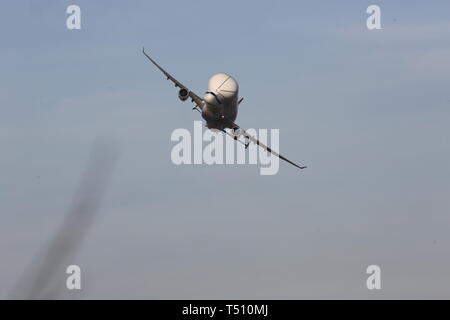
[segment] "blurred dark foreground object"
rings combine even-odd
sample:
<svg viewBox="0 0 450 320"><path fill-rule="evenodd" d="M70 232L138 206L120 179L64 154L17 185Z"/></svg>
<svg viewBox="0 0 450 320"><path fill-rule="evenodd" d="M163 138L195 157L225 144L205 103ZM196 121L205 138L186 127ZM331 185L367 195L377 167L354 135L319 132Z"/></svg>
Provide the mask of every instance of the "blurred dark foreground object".
<svg viewBox="0 0 450 320"><path fill-rule="evenodd" d="M48 243L37 255L26 269L9 296L10 299L57 299L66 288L65 277L65 271L68 262L74 255L93 223L95 216L98 211L118 156L117 144L109 139L97 139L92 148L86 167L65 218L62 224Z"/></svg>

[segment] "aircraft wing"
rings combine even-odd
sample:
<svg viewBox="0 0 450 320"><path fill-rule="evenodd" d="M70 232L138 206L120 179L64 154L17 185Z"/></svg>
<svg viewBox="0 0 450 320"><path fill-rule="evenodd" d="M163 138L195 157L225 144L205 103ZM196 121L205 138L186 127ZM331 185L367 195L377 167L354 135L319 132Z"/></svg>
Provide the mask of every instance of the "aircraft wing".
<svg viewBox="0 0 450 320"><path fill-rule="evenodd" d="M300 169L304 169L308 167L304 166L300 166L289 160L267 146L262 143L257 139L254 137L250 135L243 129L234 123L232 124L234 130L239 129L240 129L243 136L250 141L261 147L265 150L269 152L283 160L291 164Z"/></svg>
<svg viewBox="0 0 450 320"><path fill-rule="evenodd" d="M156 61L151 58L145 51L143 47L143 54L161 71L167 78L167 80L171 80L175 85L175 87L183 88L189 91L189 96L193 102L195 102L200 108L203 104L203 99L191 91L185 86L166 71L160 66L158 65Z"/></svg>

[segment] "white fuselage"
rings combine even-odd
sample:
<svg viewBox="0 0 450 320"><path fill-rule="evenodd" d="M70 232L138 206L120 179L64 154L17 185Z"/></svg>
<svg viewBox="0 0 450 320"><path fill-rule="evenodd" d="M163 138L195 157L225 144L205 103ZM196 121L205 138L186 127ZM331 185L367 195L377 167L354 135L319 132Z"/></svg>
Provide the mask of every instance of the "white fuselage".
<svg viewBox="0 0 450 320"><path fill-rule="evenodd" d="M231 128L237 116L238 110L238 85L235 79L224 73L218 73L211 77L208 82L208 90L205 94L204 99L204 104L202 107L202 116L206 121L207 128L221 130L225 128Z"/></svg>

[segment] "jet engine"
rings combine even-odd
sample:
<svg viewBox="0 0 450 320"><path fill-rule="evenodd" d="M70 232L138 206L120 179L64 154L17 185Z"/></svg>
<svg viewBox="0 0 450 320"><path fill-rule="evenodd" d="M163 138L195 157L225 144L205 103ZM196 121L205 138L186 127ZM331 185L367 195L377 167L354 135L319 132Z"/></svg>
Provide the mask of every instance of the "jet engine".
<svg viewBox="0 0 450 320"><path fill-rule="evenodd" d="M183 88L182 87L179 91L178 96L181 101L184 101L188 99L189 97L189 91L187 89Z"/></svg>

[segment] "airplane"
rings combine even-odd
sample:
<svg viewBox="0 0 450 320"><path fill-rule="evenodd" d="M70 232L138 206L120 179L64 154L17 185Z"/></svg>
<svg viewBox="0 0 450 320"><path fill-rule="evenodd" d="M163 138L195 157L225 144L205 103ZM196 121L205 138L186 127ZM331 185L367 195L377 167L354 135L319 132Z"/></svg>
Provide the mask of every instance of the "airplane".
<svg viewBox="0 0 450 320"><path fill-rule="evenodd" d="M243 98L238 99L238 93L239 87L237 81L232 77L225 73L218 73L212 76L208 82L208 90L202 98L190 90L166 71L154 60L145 52L145 47L142 52L166 77L166 78L174 83L175 87L180 88L178 96L181 101L185 101L190 98L195 105L192 109L200 112L202 117L206 122L206 127L211 130L219 130L230 136L234 139L244 144L246 149L251 141L265 150L300 169L305 169L307 166L300 166L289 160L267 146L241 128L234 122L237 117L239 103L243 102ZM249 142L245 143L237 139L242 135ZM226 131L225 129L231 129L233 134Z"/></svg>

